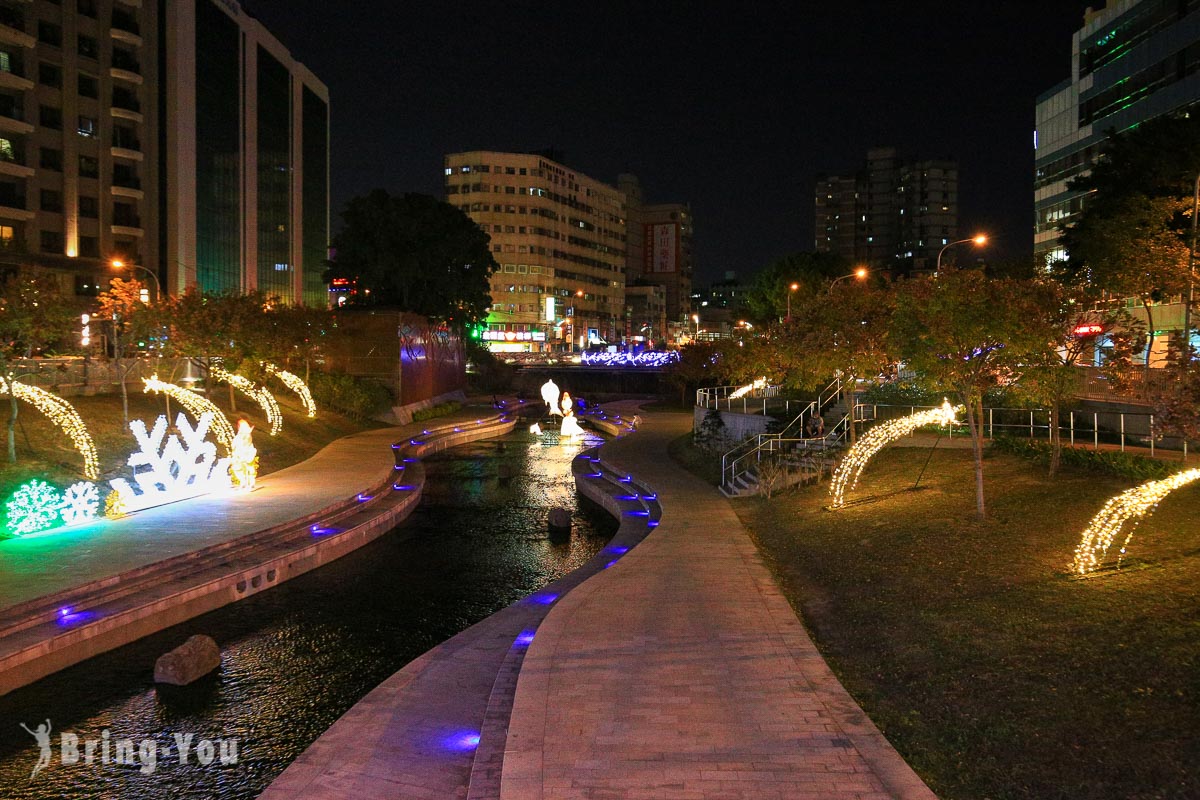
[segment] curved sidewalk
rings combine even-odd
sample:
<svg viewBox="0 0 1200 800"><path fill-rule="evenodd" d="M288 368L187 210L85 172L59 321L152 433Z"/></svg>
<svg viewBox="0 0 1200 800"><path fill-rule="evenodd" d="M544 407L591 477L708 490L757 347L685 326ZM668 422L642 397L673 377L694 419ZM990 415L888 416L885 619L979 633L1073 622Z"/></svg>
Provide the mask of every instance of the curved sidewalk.
<svg viewBox="0 0 1200 800"><path fill-rule="evenodd" d="M640 433L605 445L600 454L604 464L634 475L658 493L664 514L657 530L611 569L599 573L562 599L540 626L520 671L504 756L500 797L506 800L590 798L800 800L822 798L930 800L935 796L906 764L836 680L772 578L728 502L714 489L673 464L667 454L668 442L690 429L691 415L644 414Z"/></svg>

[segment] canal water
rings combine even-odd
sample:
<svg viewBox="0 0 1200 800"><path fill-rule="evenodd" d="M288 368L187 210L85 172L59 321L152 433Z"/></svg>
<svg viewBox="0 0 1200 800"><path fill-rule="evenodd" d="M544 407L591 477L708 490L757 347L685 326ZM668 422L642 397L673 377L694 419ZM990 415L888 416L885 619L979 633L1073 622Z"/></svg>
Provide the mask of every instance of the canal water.
<svg viewBox="0 0 1200 800"><path fill-rule="evenodd" d="M569 466L574 454L599 440L564 445L523 432L457 447L426 459L427 485L421 505L405 523L375 542L323 568L248 599L78 665L0 699L0 798L122 798L232 800L256 797L284 768L357 700L412 659L474 623L578 567L604 547L617 523L596 506L577 500ZM155 659L196 632L213 636L222 647L222 666L216 675L186 689L156 689L151 678ZM556 505L576 510L571 535L547 536L547 511ZM49 720L51 749L48 765L31 778L41 752L32 734ZM78 736L79 764L63 763L62 733ZM115 764L116 740L134 740L132 764ZM236 738L237 764L220 765L222 739L227 757ZM88 739L97 741L92 765L83 764ZM179 764L179 742L191 743L187 764ZM106 732L110 758L103 763Z"/></svg>

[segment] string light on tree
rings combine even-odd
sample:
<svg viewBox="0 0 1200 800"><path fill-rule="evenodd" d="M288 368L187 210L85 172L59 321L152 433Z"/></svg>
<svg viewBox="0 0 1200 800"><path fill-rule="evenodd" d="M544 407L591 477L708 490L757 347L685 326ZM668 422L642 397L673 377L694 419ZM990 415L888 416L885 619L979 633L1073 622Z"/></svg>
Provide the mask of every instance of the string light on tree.
<svg viewBox="0 0 1200 800"><path fill-rule="evenodd" d="M145 391L165 394L175 400L194 418L198 420L205 414L211 415L211 429L219 444L223 446L227 453L231 450L235 433L232 425L216 405L204 397L186 388L159 380L156 374L143 380Z"/></svg>
<svg viewBox="0 0 1200 800"><path fill-rule="evenodd" d="M860 475L871 459L888 444L897 440L920 427L931 424L954 425L959 407L953 406L945 399L942 406L876 425L849 450L834 472L831 483L830 493L833 497L831 508L841 508L845 505L844 495L847 490L856 488Z"/></svg>
<svg viewBox="0 0 1200 800"><path fill-rule="evenodd" d="M20 400L30 403L68 436L84 460L83 476L93 481L98 478L98 455L92 438L86 426L73 406L67 400L38 388L11 379L7 380L0 378L0 394L11 394Z"/></svg>
<svg viewBox="0 0 1200 800"><path fill-rule="evenodd" d="M1128 545L1139 522L1154 512L1161 501L1172 492L1200 478L1200 469L1192 469L1176 473L1164 479L1150 481L1121 493L1107 501L1085 530L1079 545L1075 550L1072 570L1079 575L1086 575L1100 568L1111 545L1124 528L1127 532L1118 553L1117 567L1126 553Z"/></svg>
<svg viewBox="0 0 1200 800"><path fill-rule="evenodd" d="M279 433L282 429L282 415L277 402L272 394L264 387L258 386L248 379L242 376L228 372L218 363L214 362L210 366L210 374L213 379L227 383L253 400L261 407L270 427L269 433L273 436Z"/></svg>
<svg viewBox="0 0 1200 800"><path fill-rule="evenodd" d="M309 418L315 418L317 413L316 406L308 386L303 379L293 373L280 369L271 363L264 363L263 366L267 373L279 378L286 387L299 396Z"/></svg>

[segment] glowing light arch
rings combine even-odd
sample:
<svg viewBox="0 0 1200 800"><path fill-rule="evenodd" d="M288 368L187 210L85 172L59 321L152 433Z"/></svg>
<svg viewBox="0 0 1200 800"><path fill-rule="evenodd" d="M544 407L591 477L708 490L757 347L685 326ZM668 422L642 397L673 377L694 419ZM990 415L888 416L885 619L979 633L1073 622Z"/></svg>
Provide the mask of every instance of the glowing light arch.
<svg viewBox="0 0 1200 800"><path fill-rule="evenodd" d="M220 364L212 363L210 367L210 374L213 379L227 383L260 405L270 427L269 433L273 436L279 433L282 429L282 415L278 404L273 395L264 387L258 386L253 382L242 376L228 372Z"/></svg>
<svg viewBox="0 0 1200 800"><path fill-rule="evenodd" d="M856 488L860 475L872 457L890 443L922 426L932 424L948 425L954 423L958 409L945 400L940 407L919 412L909 416L889 421L875 426L849 450L833 474L830 493L834 498L830 508L842 508L845 503L844 495L847 490Z"/></svg>
<svg viewBox="0 0 1200 800"><path fill-rule="evenodd" d="M1125 553L1137 525L1142 519L1152 514L1162 500L1173 491L1200 479L1200 469L1192 469L1176 473L1164 479L1150 481L1125 491L1110 499L1089 523L1074 554L1072 569L1076 574L1085 575L1099 569L1109 548L1122 529L1129 523L1126 535L1118 553L1118 566Z"/></svg>
<svg viewBox="0 0 1200 800"><path fill-rule="evenodd" d="M0 377L0 393L6 394L10 393L18 399L30 403L68 436L84 459L83 476L95 481L98 477L98 455L90 433L72 404L60 397L44 390L15 381L7 381Z"/></svg>
<svg viewBox="0 0 1200 800"><path fill-rule="evenodd" d="M206 398L186 388L161 381L155 374L148 378L143 378L144 391L165 394L174 399L198 421L206 412L212 415L212 431L216 439L225 449L227 454L231 452L235 435L233 427L218 407Z"/></svg>
<svg viewBox="0 0 1200 800"><path fill-rule="evenodd" d="M264 363L263 366L267 373L276 377L290 390L298 395L305 408L307 417L316 418L317 410L313 397L305 381L298 376L288 371L282 370L270 363Z"/></svg>

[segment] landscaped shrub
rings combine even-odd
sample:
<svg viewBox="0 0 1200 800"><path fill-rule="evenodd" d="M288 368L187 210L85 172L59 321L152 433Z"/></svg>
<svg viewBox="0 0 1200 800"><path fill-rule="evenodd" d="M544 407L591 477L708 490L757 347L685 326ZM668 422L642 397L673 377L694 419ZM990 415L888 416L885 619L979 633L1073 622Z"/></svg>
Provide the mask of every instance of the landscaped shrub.
<svg viewBox="0 0 1200 800"><path fill-rule="evenodd" d="M1130 453L1113 450L1095 450L1063 446L1060 465L1064 468L1084 472L1113 475L1140 482L1167 477L1178 469L1174 464ZM1048 466L1052 448L1049 442L1008 436L996 436L992 446L994 450L1009 453Z"/></svg>
<svg viewBox="0 0 1200 800"><path fill-rule="evenodd" d="M411 421L418 422L446 415L455 412L462 408L462 403L455 401L448 401L425 409L421 409L413 412Z"/></svg>
<svg viewBox="0 0 1200 800"><path fill-rule="evenodd" d="M362 417L369 417L390 405L392 399L391 394L386 387L374 380L338 373L313 372L310 376L309 387L319 408L324 405L345 413Z"/></svg>

